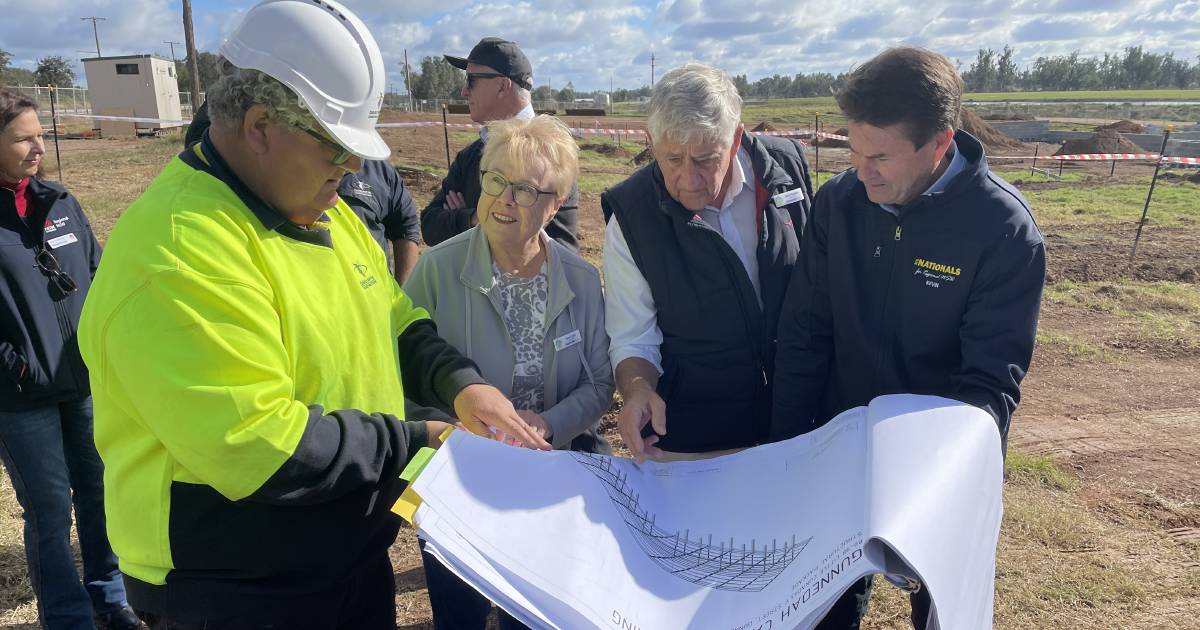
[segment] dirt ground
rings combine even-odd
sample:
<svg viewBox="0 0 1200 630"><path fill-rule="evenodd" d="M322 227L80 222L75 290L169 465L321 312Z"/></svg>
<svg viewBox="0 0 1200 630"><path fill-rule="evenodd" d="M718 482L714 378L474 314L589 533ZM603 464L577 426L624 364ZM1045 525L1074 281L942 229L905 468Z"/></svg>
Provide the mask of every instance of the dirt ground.
<svg viewBox="0 0 1200 630"><path fill-rule="evenodd" d="M1200 307L1200 266L1196 254L1200 224L1150 225L1143 232L1137 261L1129 263L1129 244L1137 224L1129 220L1101 222L1042 222L1050 267L1036 353L1010 433L1010 456L1044 457L1066 473L1060 490L1010 481L998 560L996 628L1157 627L1200 628ZM83 199L109 204L114 210L91 218L103 241L121 208L147 184L157 168L153 159L120 168L137 173L138 185L118 193L106 189L106 164L146 150L146 141L64 141L64 168L69 186ZM20 511L5 480L0 489L0 627L32 627L36 614L26 580L19 529ZM440 128L386 129L384 134L420 208L439 186L446 164L446 144ZM423 575L413 531L404 529L391 551L397 584L398 626L406 629L431 628ZM1107 179L1109 164L1070 165L1064 170L1091 178L1084 182L1037 182L1021 187L1030 192L1060 187L1109 185L1148 173L1148 166L1122 163L1115 178ZM603 230L598 187L581 190L580 228L584 256L599 263ZM866 628L904 628L906 608L893 589L879 589ZM622 151L583 165L582 175L610 176L633 171ZM848 166L847 150L821 148L819 182ZM470 128L449 133L451 155L476 137ZM644 127L644 120L597 119L600 125ZM1185 297L1152 301L1135 292L1158 291ZM431 116L389 114L385 121L434 120ZM580 141L604 144L616 141L602 135ZM645 144L638 139L627 151L635 155ZM1123 298L1124 310L1105 305ZM613 441L611 413L604 426ZM569 123L591 128L591 118ZM451 116L451 122L468 123L467 116ZM161 147L165 157L178 149Z"/></svg>
<svg viewBox="0 0 1200 630"><path fill-rule="evenodd" d="M1200 553L1191 541L1200 540L1200 373L1200 353L1123 332L1111 316L1075 307L1047 302L1042 311L1041 331L1065 331L1113 351L1102 360L1080 357L1053 344L1039 345L1010 434L1012 449L1052 457L1080 482L1078 494L1083 507L1116 525L1164 542L1175 553L1159 576L1170 583L1195 584L1200 570ZM1137 222L1043 224L1049 259L1049 282L1179 282L1195 290L1200 279L1200 264L1195 255L1200 226L1146 226L1135 263L1129 263L1129 247ZM1179 598L1173 595L1138 605L1139 611L1116 617L1048 613L1039 619L1107 619L1122 627L1200 627L1200 592L1194 588ZM403 536L392 554L397 563L402 627L428 628L422 577L411 537ZM1068 163L1063 173L1093 177L1102 185L1121 183L1151 173L1152 165L1127 162L1119 164L1116 177L1109 178L1109 163ZM1130 533L1118 533L1084 551L1046 551L1092 556L1091 562L1118 563L1147 554L1132 546ZM580 199L584 254L593 261L599 260L602 224L598 194L585 192ZM905 628L898 597L885 595L867 620L867 628ZM850 165L848 150L821 148L820 182ZM404 130L417 153L430 142L424 133ZM1020 614L1006 619L1001 611L996 627L1026 627ZM1079 182L1047 182L1028 185L1029 189L1080 186ZM1001 162L999 168L1029 168L1029 161ZM1067 621L1040 627L1072 627ZM1039 163L1056 173L1057 163Z"/></svg>

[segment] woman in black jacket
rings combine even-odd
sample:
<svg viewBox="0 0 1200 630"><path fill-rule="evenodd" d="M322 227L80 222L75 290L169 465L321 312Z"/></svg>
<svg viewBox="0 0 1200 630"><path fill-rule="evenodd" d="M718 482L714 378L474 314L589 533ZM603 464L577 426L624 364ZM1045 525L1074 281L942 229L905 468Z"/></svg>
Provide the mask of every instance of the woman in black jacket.
<svg viewBox="0 0 1200 630"><path fill-rule="evenodd" d="M24 512L24 541L30 579L38 601L39 619L45 628L94 628L97 622L108 628L138 628L139 621L127 604L122 579L107 538L103 502L103 468L92 438L92 411L88 375L77 346L76 330L85 295L100 258L100 247L76 199L61 186L36 177L44 152L43 134L34 101L12 91L0 90L0 455ZM76 570L69 537L73 502L84 571L82 582Z"/></svg>

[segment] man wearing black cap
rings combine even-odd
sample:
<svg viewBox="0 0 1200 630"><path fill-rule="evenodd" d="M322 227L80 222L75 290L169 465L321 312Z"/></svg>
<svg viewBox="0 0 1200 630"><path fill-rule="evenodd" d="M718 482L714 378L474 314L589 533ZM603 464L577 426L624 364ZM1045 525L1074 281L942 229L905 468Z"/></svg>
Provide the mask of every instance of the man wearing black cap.
<svg viewBox="0 0 1200 630"><path fill-rule="evenodd" d="M492 121L514 118L529 119L534 116L530 95L532 87L532 68L527 58L515 43L494 37L481 39L466 58L445 55L445 59L454 66L467 72L467 82L460 95L468 100L472 120L482 126ZM481 192L479 164L487 138L486 126L480 131L480 139L470 144L458 153L439 191L421 213L421 231L426 244L435 245L472 227L475 223L475 207ZM576 235L578 192L574 188L545 229L550 237L577 251L578 245Z"/></svg>

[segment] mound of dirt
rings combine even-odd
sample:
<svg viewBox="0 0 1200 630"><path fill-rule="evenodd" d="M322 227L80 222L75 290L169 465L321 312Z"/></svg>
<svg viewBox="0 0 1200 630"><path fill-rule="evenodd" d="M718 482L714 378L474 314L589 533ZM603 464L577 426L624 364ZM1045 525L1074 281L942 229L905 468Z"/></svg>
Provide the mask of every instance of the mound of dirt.
<svg viewBox="0 0 1200 630"><path fill-rule="evenodd" d="M779 131L776 127L767 121L763 121L750 130L753 132L762 132Z"/></svg>
<svg viewBox="0 0 1200 630"><path fill-rule="evenodd" d="M1074 140L1067 140L1054 155L1069 155L1107 153L1144 153L1143 149L1137 145L1119 135L1116 131L1106 130L1098 132L1089 138Z"/></svg>
<svg viewBox="0 0 1200 630"><path fill-rule="evenodd" d="M848 141L828 138L820 138L815 141L816 145L821 147L836 148L848 148ZM848 128L842 127L831 133L841 136L847 136L848 132Z"/></svg>
<svg viewBox="0 0 1200 630"><path fill-rule="evenodd" d="M960 128L981 141L985 146L989 153L998 153L1003 150L1017 150L1025 148L1023 143L999 131L977 115L972 109L962 108Z"/></svg>
<svg viewBox="0 0 1200 630"><path fill-rule="evenodd" d="M1200 171L1192 172L1182 170L1178 171L1170 170L1160 172L1159 179L1164 181L1185 182L1200 184Z"/></svg>
<svg viewBox="0 0 1200 630"><path fill-rule="evenodd" d="M649 162L653 160L653 156L650 148L648 145L644 150L632 158L631 162L636 165L641 165Z"/></svg>
<svg viewBox="0 0 1200 630"><path fill-rule="evenodd" d="M1109 124L1096 127L1095 131L1099 132L1106 131L1112 131L1120 133L1144 133L1146 129L1143 125L1137 123L1129 120L1122 120Z"/></svg>
<svg viewBox="0 0 1200 630"><path fill-rule="evenodd" d="M1031 114L1023 113L989 113L982 116L983 120L992 121L1027 121L1036 119Z"/></svg>
<svg viewBox="0 0 1200 630"><path fill-rule="evenodd" d="M579 146L580 150L590 150L609 157L628 158L633 154L622 146L612 144L600 143L586 143Z"/></svg>

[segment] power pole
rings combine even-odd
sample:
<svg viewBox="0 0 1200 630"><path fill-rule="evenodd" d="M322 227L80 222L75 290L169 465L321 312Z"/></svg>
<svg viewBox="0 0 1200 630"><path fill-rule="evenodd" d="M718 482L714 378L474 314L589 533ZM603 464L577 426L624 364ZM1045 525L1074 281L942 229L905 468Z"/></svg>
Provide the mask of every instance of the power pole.
<svg viewBox="0 0 1200 630"><path fill-rule="evenodd" d="M184 29L185 38L191 87L191 104L193 117L200 106L199 98L200 92L200 80L198 68L198 58L193 35L191 0L182 0Z"/></svg>
<svg viewBox="0 0 1200 630"><path fill-rule="evenodd" d="M404 66L406 90L408 93L408 98L410 107L409 111L411 112L415 111L415 105L412 90L410 71L406 49L404 49Z"/></svg>
<svg viewBox="0 0 1200 630"><path fill-rule="evenodd" d="M653 88L655 81L655 56L652 52L650 60L651 70L651 82L650 87Z"/></svg>
<svg viewBox="0 0 1200 630"><path fill-rule="evenodd" d="M174 45L179 45L183 46L183 43L179 42L167 41L162 42L166 43L170 46L171 52L171 58L173 62L176 62L176 58L175 54Z"/></svg>
<svg viewBox="0 0 1200 630"><path fill-rule="evenodd" d="M89 16L87 17L81 17L80 20L88 20L92 21L95 40L96 52L96 57L102 57L98 35L97 21L106 21L105 17Z"/></svg>

